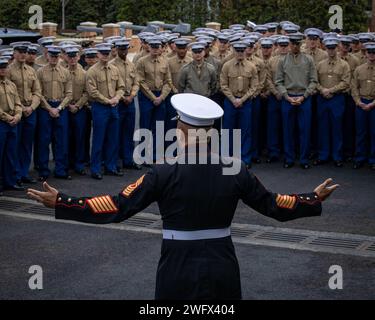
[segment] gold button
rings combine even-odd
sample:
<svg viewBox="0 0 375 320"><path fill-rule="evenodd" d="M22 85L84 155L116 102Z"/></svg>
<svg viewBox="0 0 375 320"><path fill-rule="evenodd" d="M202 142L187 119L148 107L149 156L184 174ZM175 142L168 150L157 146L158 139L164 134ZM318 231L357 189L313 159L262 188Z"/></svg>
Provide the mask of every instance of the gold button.
<svg viewBox="0 0 375 320"><path fill-rule="evenodd" d="M70 202L73 200L70 198L69 197L67 201Z"/></svg>
<svg viewBox="0 0 375 320"><path fill-rule="evenodd" d="M79 200L79 204L83 204L83 201L81 200Z"/></svg>
<svg viewBox="0 0 375 320"><path fill-rule="evenodd" d="M61 202L62 198L60 196L58 199L58 202Z"/></svg>
<svg viewBox="0 0 375 320"><path fill-rule="evenodd" d="M309 202L310 198L309 197L306 198Z"/></svg>

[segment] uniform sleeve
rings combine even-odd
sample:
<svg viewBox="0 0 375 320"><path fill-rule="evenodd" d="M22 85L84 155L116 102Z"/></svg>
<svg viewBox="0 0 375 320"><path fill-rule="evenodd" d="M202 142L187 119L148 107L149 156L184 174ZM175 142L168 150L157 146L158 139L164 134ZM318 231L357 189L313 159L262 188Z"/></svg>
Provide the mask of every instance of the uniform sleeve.
<svg viewBox="0 0 375 320"><path fill-rule="evenodd" d="M210 94L211 96L215 94L218 90L218 79L217 68L213 67L210 71Z"/></svg>
<svg viewBox="0 0 375 320"><path fill-rule="evenodd" d="M222 70L220 76L220 85L222 93L234 104L235 98L229 87L229 78L228 73L229 65L225 63L222 68Z"/></svg>
<svg viewBox="0 0 375 320"><path fill-rule="evenodd" d="M245 95L241 98L241 102L243 103L250 98L252 98L256 95L257 91L257 88L259 88L259 82L258 73L256 67L254 67L252 71L252 75L249 88Z"/></svg>
<svg viewBox="0 0 375 320"><path fill-rule="evenodd" d="M56 201L55 214L55 219L72 220L86 223L99 224L118 223L130 218L137 213L143 210L153 202L157 200L157 176L153 169L141 177L134 183L124 188L119 194L114 196L108 195L103 195L95 197L85 197L77 198L62 194L58 194Z"/></svg>
<svg viewBox="0 0 375 320"><path fill-rule="evenodd" d="M358 107L359 103L360 105L361 99L360 101L359 84L359 80L358 78L359 72L358 66L354 72L353 77L351 81L351 92L353 99Z"/></svg>
<svg viewBox="0 0 375 320"><path fill-rule="evenodd" d="M257 96L262 92L266 84L266 78L267 74L266 69L266 65L262 60L259 66L258 79L258 89L255 94Z"/></svg>
<svg viewBox="0 0 375 320"><path fill-rule="evenodd" d="M125 92L125 84L123 79L120 75L120 73L116 66L115 65L112 66L116 69L115 70L111 70L113 73L118 75L118 79L116 83L116 92L115 97L119 100L122 98Z"/></svg>
<svg viewBox="0 0 375 320"><path fill-rule="evenodd" d="M275 84L277 89L282 96L286 97L288 94L287 90L285 86L284 77L284 60L285 58L282 59L281 58L278 64L277 69L275 76Z"/></svg>
<svg viewBox="0 0 375 320"><path fill-rule="evenodd" d="M309 84L304 94L304 97L307 98L315 93L316 87L317 87L318 79L317 70L314 61L311 59L309 59L309 73L308 71L309 79Z"/></svg>
<svg viewBox="0 0 375 320"><path fill-rule="evenodd" d="M161 95L162 100L165 100L167 96L168 96L171 91L172 84L172 80L169 66L167 63L167 71L164 78L164 83L162 88Z"/></svg>
<svg viewBox="0 0 375 320"><path fill-rule="evenodd" d="M88 95L87 90L85 85L83 88L82 95L79 100L78 100L76 104L79 108L80 110L88 101ZM86 83L86 73L84 73L85 81Z"/></svg>
<svg viewBox="0 0 375 320"><path fill-rule="evenodd" d="M64 93L65 97L61 103L60 104L61 108L63 109L69 104L73 97L72 84L72 78L68 70L63 70L65 71L67 80L64 85Z"/></svg>
<svg viewBox="0 0 375 320"><path fill-rule="evenodd" d="M186 68L184 67L182 67L179 73L178 82L178 90L180 93L184 93L186 86Z"/></svg>
<svg viewBox="0 0 375 320"><path fill-rule="evenodd" d="M41 100L41 88L39 80L35 71L35 70L32 69L33 75L34 73L35 80L33 80L31 91L32 93L32 101L30 107L35 111L40 104Z"/></svg>
<svg viewBox="0 0 375 320"><path fill-rule="evenodd" d="M272 193L265 188L259 180L244 167L243 167L240 174L241 200L247 205L261 214L279 221L284 222L305 217L320 216L322 211L321 201L320 201L315 193L284 195Z"/></svg>

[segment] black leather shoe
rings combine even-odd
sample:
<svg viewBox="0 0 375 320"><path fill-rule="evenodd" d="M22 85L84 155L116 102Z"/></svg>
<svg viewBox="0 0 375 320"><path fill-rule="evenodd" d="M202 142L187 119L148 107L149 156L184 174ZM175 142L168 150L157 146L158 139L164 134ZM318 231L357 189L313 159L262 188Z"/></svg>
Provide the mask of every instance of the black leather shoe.
<svg viewBox="0 0 375 320"><path fill-rule="evenodd" d="M18 185L13 185L15 186L8 186L4 188L4 190L19 191L23 191L26 189L22 186Z"/></svg>
<svg viewBox="0 0 375 320"><path fill-rule="evenodd" d="M262 161L258 158L254 158L253 160L252 158L252 162L256 164L260 164L261 162Z"/></svg>
<svg viewBox="0 0 375 320"><path fill-rule="evenodd" d="M76 173L81 176L85 176L86 174L85 170L83 169L81 170L75 170L75 174Z"/></svg>
<svg viewBox="0 0 375 320"><path fill-rule="evenodd" d="M355 162L353 165L353 169L359 169L363 167L363 163L361 162Z"/></svg>
<svg viewBox="0 0 375 320"><path fill-rule="evenodd" d="M36 184L37 181L34 179L28 176L29 177L22 177L21 180L22 183L31 184Z"/></svg>
<svg viewBox="0 0 375 320"><path fill-rule="evenodd" d="M346 157L344 161L347 162L352 162L353 160L354 159L350 156Z"/></svg>
<svg viewBox="0 0 375 320"><path fill-rule="evenodd" d="M46 176L42 176L38 177L38 179L39 182L43 182L47 181L48 177Z"/></svg>
<svg viewBox="0 0 375 320"><path fill-rule="evenodd" d="M266 162L270 164L270 163L274 163L279 162L279 158L277 157L271 157L267 159Z"/></svg>
<svg viewBox="0 0 375 320"><path fill-rule="evenodd" d="M313 163L314 166L318 166L323 165L328 163L328 161L324 160L316 159Z"/></svg>
<svg viewBox="0 0 375 320"><path fill-rule="evenodd" d="M334 161L334 166L338 168L344 167L343 166L343 162L341 161Z"/></svg>
<svg viewBox="0 0 375 320"><path fill-rule="evenodd" d="M56 175L55 173L54 177L57 179L68 180L72 180L72 177L69 175Z"/></svg>
<svg viewBox="0 0 375 320"><path fill-rule="evenodd" d="M294 163L292 162L285 162L283 166L285 169L288 169L293 167L294 165Z"/></svg>
<svg viewBox="0 0 375 320"><path fill-rule="evenodd" d="M124 169L137 170L142 170L142 167L139 165L135 163L133 163L129 165L124 165L123 167Z"/></svg>
<svg viewBox="0 0 375 320"><path fill-rule="evenodd" d="M94 179L98 180L102 180L103 178L103 176L101 174L97 173L93 174L91 174L91 177Z"/></svg>
<svg viewBox="0 0 375 320"><path fill-rule="evenodd" d="M246 168L249 169L253 168L252 167L251 162L250 164L246 164Z"/></svg>
<svg viewBox="0 0 375 320"><path fill-rule="evenodd" d="M312 167L308 164L301 164L301 166L300 164L301 168L306 170L311 168Z"/></svg>
<svg viewBox="0 0 375 320"><path fill-rule="evenodd" d="M121 177L125 174L124 173L120 171L105 171L104 175L112 176L116 176Z"/></svg>

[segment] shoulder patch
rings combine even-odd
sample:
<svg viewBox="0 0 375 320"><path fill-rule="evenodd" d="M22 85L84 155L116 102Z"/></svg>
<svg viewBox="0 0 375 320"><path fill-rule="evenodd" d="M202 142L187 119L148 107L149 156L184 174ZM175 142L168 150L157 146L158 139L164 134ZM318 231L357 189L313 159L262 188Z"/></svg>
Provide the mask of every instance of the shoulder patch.
<svg viewBox="0 0 375 320"><path fill-rule="evenodd" d="M140 177L135 183L131 184L124 189L122 193L123 196L128 197L143 183L143 178L144 180L145 175L144 175Z"/></svg>
<svg viewBox="0 0 375 320"><path fill-rule="evenodd" d="M106 195L108 196L103 196L95 197L91 199L87 200L87 202L94 214L95 213L117 213L118 209L114 203L111 197L112 196Z"/></svg>
<svg viewBox="0 0 375 320"><path fill-rule="evenodd" d="M276 199L276 203L278 207L286 209L290 209L290 210L294 208L297 201L297 199L295 196L283 195L278 194Z"/></svg>

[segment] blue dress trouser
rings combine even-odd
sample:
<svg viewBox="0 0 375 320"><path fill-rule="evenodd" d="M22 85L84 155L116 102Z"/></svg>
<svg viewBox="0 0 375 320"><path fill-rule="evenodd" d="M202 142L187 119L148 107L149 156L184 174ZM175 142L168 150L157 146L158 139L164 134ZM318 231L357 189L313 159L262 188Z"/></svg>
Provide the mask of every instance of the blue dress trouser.
<svg viewBox="0 0 375 320"><path fill-rule="evenodd" d="M229 139L229 156L233 156L233 129L241 129L241 160L246 164L251 164L251 159L252 125L252 101L248 100L243 103L242 107L236 109L228 98L225 98L224 103L224 113L222 125L223 129L229 129L230 134Z"/></svg>
<svg viewBox="0 0 375 320"><path fill-rule="evenodd" d="M267 117L267 142L268 156L271 158L275 157L277 159L280 155L280 149L281 117L281 101L277 100L277 98L273 95L268 96Z"/></svg>
<svg viewBox="0 0 375 320"><path fill-rule="evenodd" d="M117 164L119 145L118 138L119 140L119 114L118 105L114 107L96 102L92 102L91 106L93 130L91 158L91 174L101 174L101 164L104 162L105 169L112 172L117 171Z"/></svg>
<svg viewBox="0 0 375 320"><path fill-rule="evenodd" d="M13 186L16 184L17 176L17 126L11 126L4 121L0 121L0 174L2 177L2 183L5 188Z"/></svg>
<svg viewBox="0 0 375 320"><path fill-rule="evenodd" d="M121 101L119 104L119 158L122 159L123 165L130 165L133 163L134 143L133 138L135 127L135 104L133 99L132 104L126 105Z"/></svg>
<svg viewBox="0 0 375 320"><path fill-rule="evenodd" d="M343 94L338 94L329 99L327 99L320 95L318 95L317 102L317 114L318 136L318 159L324 161L329 160L331 154L334 161L343 161L343 123L345 107L345 98Z"/></svg>
<svg viewBox="0 0 375 320"><path fill-rule="evenodd" d="M251 128L251 144L252 142L251 149L251 155L252 159L256 159L260 157L259 152L260 133L261 111L262 104L261 103L261 98L262 97L258 96L253 99L251 108L252 113L251 117L252 121Z"/></svg>
<svg viewBox="0 0 375 320"><path fill-rule="evenodd" d="M52 118L47 110L40 107L37 109L38 115L38 168L39 176L43 177L47 177L51 174L48 166L50 150L50 144L54 141L55 153L55 175L64 176L68 174L68 110L66 109L59 112L60 116L56 118ZM48 101L51 107L55 108L59 106L61 102L56 102Z"/></svg>
<svg viewBox="0 0 375 320"><path fill-rule="evenodd" d="M282 112L283 134L285 161L292 164L295 160L296 155L295 150L295 139L294 132L298 121L299 132L300 152L300 164L308 164L309 162L310 143L311 135L311 97L309 97L299 106L293 106L285 99L282 100Z"/></svg>
<svg viewBox="0 0 375 320"><path fill-rule="evenodd" d="M363 111L360 107L356 107L355 116L356 124L355 122L356 130L356 147L355 162L365 162L367 159L370 165L375 164L375 109L368 111ZM373 102L372 100L361 99L362 102L366 104Z"/></svg>
<svg viewBox="0 0 375 320"><path fill-rule="evenodd" d="M86 140L87 120L87 116L88 112L86 107L83 107L75 113L69 112L69 125L71 137L71 141L73 142L73 148L69 148L72 153L73 151L72 158L74 165L74 170L78 171L82 171L84 168L86 153Z"/></svg>
<svg viewBox="0 0 375 320"><path fill-rule="evenodd" d="M344 131L343 132L343 152L345 157L353 158L354 154L355 146L355 114L356 106L354 100L350 94L345 94L345 108L343 124Z"/></svg>
<svg viewBox="0 0 375 320"><path fill-rule="evenodd" d="M157 150L156 141L156 123L157 121L165 123L166 113L166 104L164 100L159 106L155 106L152 101L141 92L139 93L140 113L140 129L147 129L152 131L153 139L153 160L157 162L159 156L165 156L163 155L156 155L156 148ZM161 91L153 91L154 95L157 97L161 96ZM158 139L164 143L164 136L163 139ZM159 146L162 148L164 146Z"/></svg>
<svg viewBox="0 0 375 320"><path fill-rule="evenodd" d="M31 160L36 129L37 111L33 111L27 118L23 116L21 120L17 126L18 152L18 159L17 180L28 177Z"/></svg>

